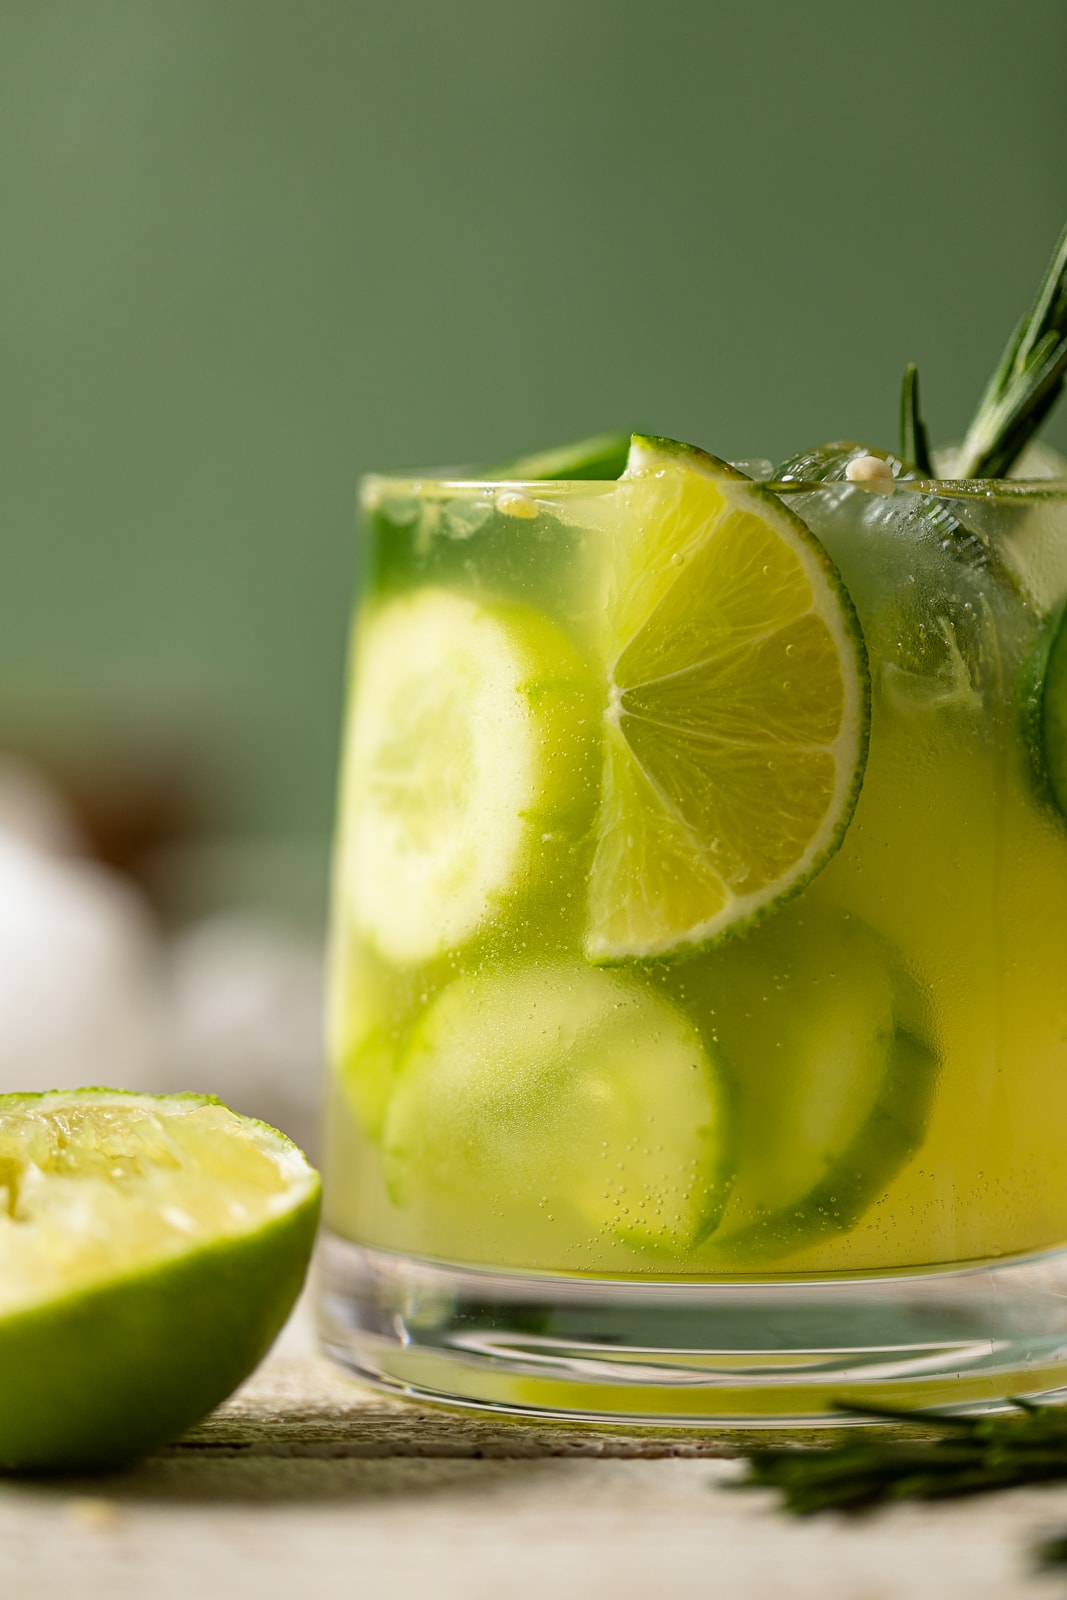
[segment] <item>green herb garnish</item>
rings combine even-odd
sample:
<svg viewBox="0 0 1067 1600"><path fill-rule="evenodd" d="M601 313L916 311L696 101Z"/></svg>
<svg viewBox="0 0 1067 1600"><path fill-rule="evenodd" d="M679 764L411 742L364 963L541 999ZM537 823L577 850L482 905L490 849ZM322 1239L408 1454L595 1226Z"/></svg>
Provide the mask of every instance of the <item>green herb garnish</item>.
<svg viewBox="0 0 1067 1600"><path fill-rule="evenodd" d="M1067 1480L1067 1408L1015 1399L1009 1413L968 1418L918 1410L862 1410L839 1407L859 1417L918 1426L937 1433L935 1438L880 1439L865 1435L831 1447L767 1448L747 1452L748 1473L735 1487L778 1489L786 1509L802 1516L824 1511L860 1512L904 1500L937 1500L974 1495L1034 1483ZM1067 1533L1042 1542L1036 1555L1043 1566L1067 1566Z"/></svg>
<svg viewBox="0 0 1067 1600"><path fill-rule="evenodd" d="M1040 1542L1036 1548L1037 1561L1040 1566L1046 1568L1067 1567L1067 1534L1060 1534Z"/></svg>
<svg viewBox="0 0 1067 1600"><path fill-rule="evenodd" d="M909 363L906 369L902 386L900 427L901 439L901 456L904 461L912 463L925 477L933 477L934 473L927 429L920 413L918 372L915 363Z"/></svg>
<svg viewBox="0 0 1067 1600"><path fill-rule="evenodd" d="M1062 391L1067 374L1067 230L1065 226L1032 306L1016 327L983 396L954 467L954 477L1004 477L1044 421Z"/></svg>
<svg viewBox="0 0 1067 1600"><path fill-rule="evenodd" d="M1010 1413L972 1417L953 1416L918 1410L856 1411L855 1415L937 1430L938 1438L913 1440L862 1438L825 1448L769 1448L748 1452L749 1472L740 1487L772 1487L781 1490L787 1509L802 1515L824 1510L860 1510L904 1499L932 1499L958 1497L1033 1482L1067 1479L1067 1408L1014 1399Z"/></svg>

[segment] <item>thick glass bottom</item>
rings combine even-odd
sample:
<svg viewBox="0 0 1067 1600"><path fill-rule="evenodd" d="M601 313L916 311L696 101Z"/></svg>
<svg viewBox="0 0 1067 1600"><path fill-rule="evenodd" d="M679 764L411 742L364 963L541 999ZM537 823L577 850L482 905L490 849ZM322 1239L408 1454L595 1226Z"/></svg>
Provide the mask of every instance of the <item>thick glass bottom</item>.
<svg viewBox="0 0 1067 1600"><path fill-rule="evenodd" d="M326 1352L360 1379L422 1400L559 1420L653 1425L787 1426L836 1425L858 1420L841 1406L944 1408L970 1413L999 1410L1013 1397L1067 1398L1067 1248L1002 1262L918 1272L815 1279L664 1280L594 1279L455 1266L369 1250L328 1234L322 1244L319 1268L319 1327Z"/></svg>

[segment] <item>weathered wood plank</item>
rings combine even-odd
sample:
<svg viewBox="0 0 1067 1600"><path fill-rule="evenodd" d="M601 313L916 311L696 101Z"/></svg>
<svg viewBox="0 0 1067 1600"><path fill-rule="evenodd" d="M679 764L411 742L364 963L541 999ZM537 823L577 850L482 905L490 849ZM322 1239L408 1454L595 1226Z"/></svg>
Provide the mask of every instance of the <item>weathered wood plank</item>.
<svg viewBox="0 0 1067 1600"><path fill-rule="evenodd" d="M858 1523L835 1517L797 1524L780 1516L770 1496L732 1493L737 1435L693 1433L673 1436L531 1426L485 1416L420 1408L360 1389L313 1354L306 1323L297 1322L264 1367L239 1395L193 1434L129 1472L96 1479L0 1484L0 1594L35 1600L61 1593L83 1600L289 1600L294 1593L309 1600L408 1600L420 1594L450 1600L645 1600L648 1595L695 1600L1015 1600L1063 1595L1062 1580L1032 1577L1029 1551L1037 1536L1067 1525L1067 1492L1049 1487L944 1507L906 1506Z"/></svg>

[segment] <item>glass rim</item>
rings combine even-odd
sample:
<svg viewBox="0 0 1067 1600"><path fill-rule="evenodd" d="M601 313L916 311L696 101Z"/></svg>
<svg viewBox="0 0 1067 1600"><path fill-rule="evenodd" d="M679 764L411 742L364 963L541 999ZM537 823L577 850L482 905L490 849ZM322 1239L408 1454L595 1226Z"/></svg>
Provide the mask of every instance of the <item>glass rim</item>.
<svg viewBox="0 0 1067 1600"><path fill-rule="evenodd" d="M753 486L781 496L849 491L873 494L883 499L904 492L941 500L1021 503L1067 498L1067 478L1004 478L1000 479L900 478L865 481L839 479L831 481L788 477L783 479L749 478ZM375 509L375 503L393 494L413 499L430 493L449 497L474 495L487 500L509 493L521 494L530 499L556 499L613 493L620 479L490 479L470 476L457 469L434 469L424 472L401 471L365 473L359 480L360 501L365 509Z"/></svg>

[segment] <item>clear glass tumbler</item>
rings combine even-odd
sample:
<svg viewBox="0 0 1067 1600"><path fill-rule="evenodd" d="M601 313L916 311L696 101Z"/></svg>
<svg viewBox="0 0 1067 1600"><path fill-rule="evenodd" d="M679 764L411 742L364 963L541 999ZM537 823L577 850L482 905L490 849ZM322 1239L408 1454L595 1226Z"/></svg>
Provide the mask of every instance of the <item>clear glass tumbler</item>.
<svg viewBox="0 0 1067 1600"><path fill-rule="evenodd" d="M364 574L355 628L336 851L330 994L330 1092L320 1315L326 1349L363 1378L432 1400L601 1421L778 1423L840 1420L838 1401L983 1409L1067 1385L1067 631L1058 627L1067 590L1067 482L843 481L797 476L738 490L754 518L745 557L717 579L696 546L670 552L671 516L637 507L626 481L510 483L374 477L364 484ZM764 716L766 748L786 736L748 698L747 651L771 651L778 555L761 556L757 525L787 531L800 520L855 641L835 644L848 671L824 696L854 695L855 757L819 800L815 722L808 768L793 734L791 766L751 770L752 722ZM706 891L693 864L702 849L753 913L673 944L660 930ZM785 814L805 818L822 804L838 807L803 871L773 879ZM642 686L619 675L621 621L653 569L663 593L646 620ZM774 667L819 710L818 664L798 633ZM704 794L704 761L745 769L718 812ZM702 598L718 584L741 593L728 637ZM627 873L626 913L604 906Z"/></svg>

